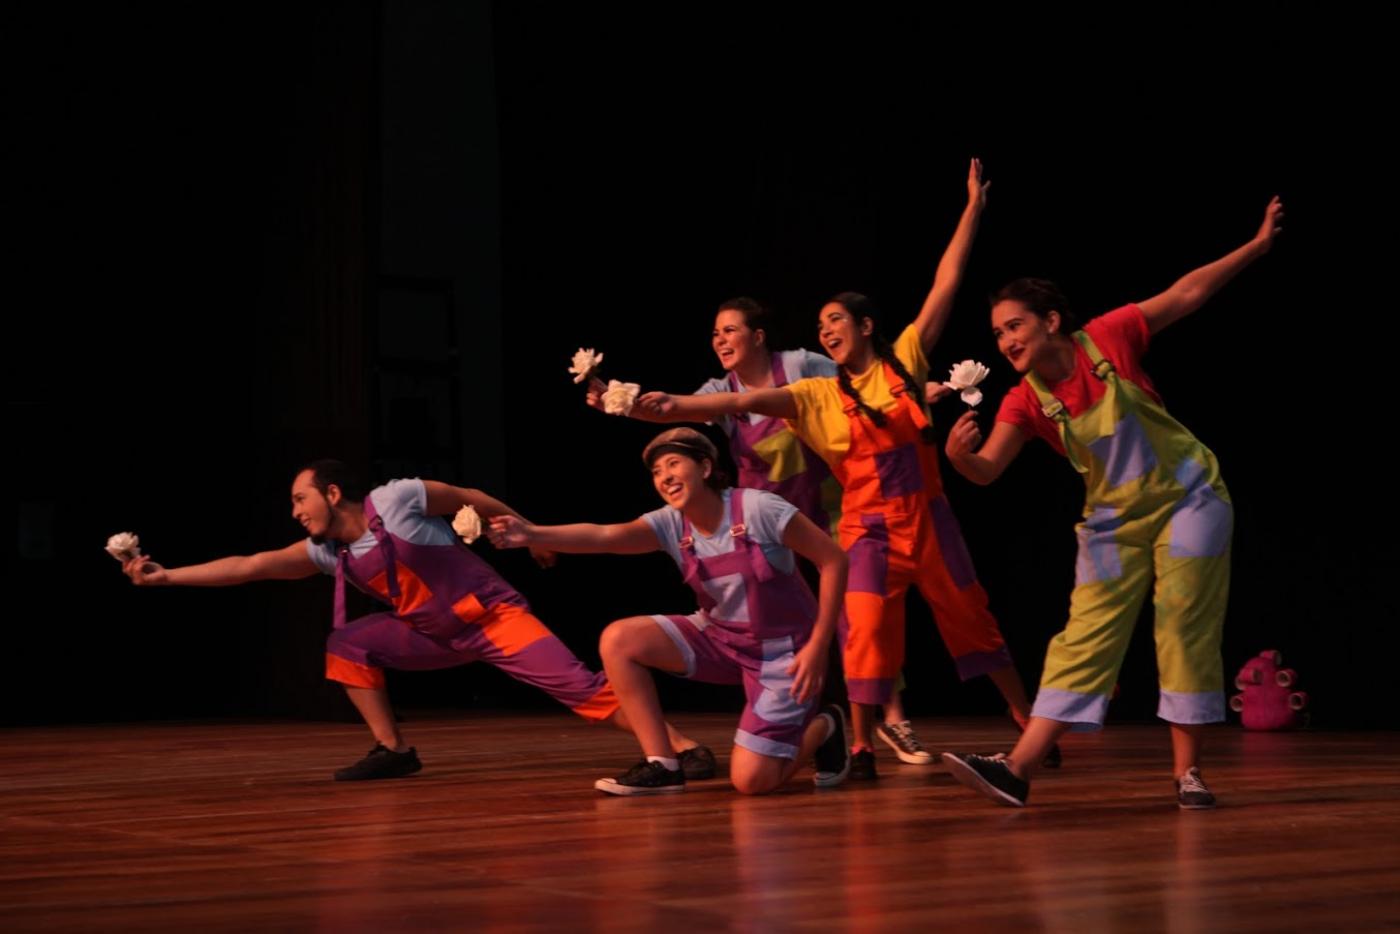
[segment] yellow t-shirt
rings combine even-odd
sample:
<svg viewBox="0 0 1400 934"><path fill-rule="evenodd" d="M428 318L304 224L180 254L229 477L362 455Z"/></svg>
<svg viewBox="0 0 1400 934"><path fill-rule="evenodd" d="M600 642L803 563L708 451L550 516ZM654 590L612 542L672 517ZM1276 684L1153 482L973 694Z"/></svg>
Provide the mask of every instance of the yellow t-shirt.
<svg viewBox="0 0 1400 934"><path fill-rule="evenodd" d="M836 377L815 377L800 380L785 387L792 395L798 410L797 418L787 421L795 434L830 465L839 462L850 449L850 426L845 410L848 398L842 391ZM852 384L866 404L882 412L889 412L897 406L886 377L883 361L877 359L867 371L851 378ZM920 387L927 380L928 364L917 329L911 323L893 344L894 355L906 368Z"/></svg>

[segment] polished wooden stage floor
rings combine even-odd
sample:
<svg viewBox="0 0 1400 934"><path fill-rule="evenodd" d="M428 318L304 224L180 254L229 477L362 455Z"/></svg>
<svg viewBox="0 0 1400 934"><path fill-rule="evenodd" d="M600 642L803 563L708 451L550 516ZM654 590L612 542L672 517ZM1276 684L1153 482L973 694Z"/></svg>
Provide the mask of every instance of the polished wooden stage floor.
<svg viewBox="0 0 1400 934"><path fill-rule="evenodd" d="M636 756L629 737L561 715L430 716L407 725L427 768L412 779L336 784L328 774L368 749L367 733L351 725L205 723L6 730L0 766L0 931L410 930L926 930L934 928L1079 931L1366 930L1400 927L1400 735L1384 733L1247 734L1228 726L1214 732L1208 778L1222 802L1214 812L1179 812L1171 792L1164 727L1123 726L1067 744L1065 769L1036 781L1027 810L1002 809L956 786L943 770L902 766L880 751L881 781L816 792L804 776L781 793L762 798L739 797L721 780L693 784L682 796L618 799L593 792L592 779L625 768ZM936 748L1000 749L1013 738L1005 722L992 720L917 721L921 734ZM733 717L707 714L676 718L698 738L727 751Z"/></svg>

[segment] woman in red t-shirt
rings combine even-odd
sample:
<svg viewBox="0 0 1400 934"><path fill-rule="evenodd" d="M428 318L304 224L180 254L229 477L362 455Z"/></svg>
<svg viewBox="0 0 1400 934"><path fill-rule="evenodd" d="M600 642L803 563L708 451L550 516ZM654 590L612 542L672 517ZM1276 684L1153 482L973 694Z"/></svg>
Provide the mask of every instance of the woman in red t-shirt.
<svg viewBox="0 0 1400 934"><path fill-rule="evenodd" d="M1007 394L986 443L970 411L951 429L945 448L953 467L970 480L985 485L998 478L1031 436L1046 440L1084 476L1087 489L1069 623L1051 642L1030 723L1010 755L990 757L946 752L943 758L959 781L1002 803L1024 806L1033 769L1066 730L1100 728L1139 609L1153 582L1160 689L1159 716L1170 722L1179 805L1190 810L1215 806L1198 770L1203 725L1225 719L1220 638L1228 590L1232 507L1212 453L1169 415L1139 362L1151 335L1196 310L1217 290L1272 247L1282 220L1282 204L1275 196L1255 237L1231 253L1184 276L1160 295L1106 314L1076 331L1062 295L1052 283L1027 278L1011 283L992 299L991 320L999 350L1025 378Z"/></svg>

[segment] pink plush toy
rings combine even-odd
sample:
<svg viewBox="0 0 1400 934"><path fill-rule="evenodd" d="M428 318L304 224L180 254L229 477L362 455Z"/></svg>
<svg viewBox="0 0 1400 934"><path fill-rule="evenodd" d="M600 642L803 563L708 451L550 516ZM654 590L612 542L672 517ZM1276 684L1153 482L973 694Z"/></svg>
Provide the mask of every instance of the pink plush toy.
<svg viewBox="0 0 1400 934"><path fill-rule="evenodd" d="M1249 730L1272 731L1294 729L1304 725L1308 697L1304 692L1289 690L1296 684L1297 676L1295 670L1282 668L1282 654L1270 649L1247 661L1236 676L1234 685L1242 692L1230 698L1231 709L1241 714L1242 725Z"/></svg>

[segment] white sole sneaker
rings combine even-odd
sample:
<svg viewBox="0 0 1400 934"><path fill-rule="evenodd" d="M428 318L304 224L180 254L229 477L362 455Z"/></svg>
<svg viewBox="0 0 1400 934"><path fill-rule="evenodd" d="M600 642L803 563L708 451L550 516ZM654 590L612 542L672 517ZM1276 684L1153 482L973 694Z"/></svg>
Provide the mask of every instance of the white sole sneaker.
<svg viewBox="0 0 1400 934"><path fill-rule="evenodd" d="M612 777L596 780L594 785L595 789L606 794L621 796L634 796L672 794L685 792L685 784L661 786L634 786L622 784Z"/></svg>
<svg viewBox="0 0 1400 934"><path fill-rule="evenodd" d="M974 769L965 763L953 753L942 753L942 759L950 773L959 783L982 794L989 799L1005 805L1021 808L1025 807L1025 800L1005 792L990 782Z"/></svg>
<svg viewBox="0 0 1400 934"><path fill-rule="evenodd" d="M902 749L899 744L877 726L876 734L883 742L891 748L902 763L919 766L930 766L935 765L939 762L931 753L925 750L915 753L908 752Z"/></svg>
<svg viewBox="0 0 1400 934"><path fill-rule="evenodd" d="M847 746L842 770L835 772L815 771L813 777L813 784L817 787L833 787L844 783L849 776L851 767L851 755ZM846 744L846 722L844 713L838 705L831 705L822 712L831 717L834 724L834 733L829 735L823 742L829 741L834 736L839 736L844 748Z"/></svg>

